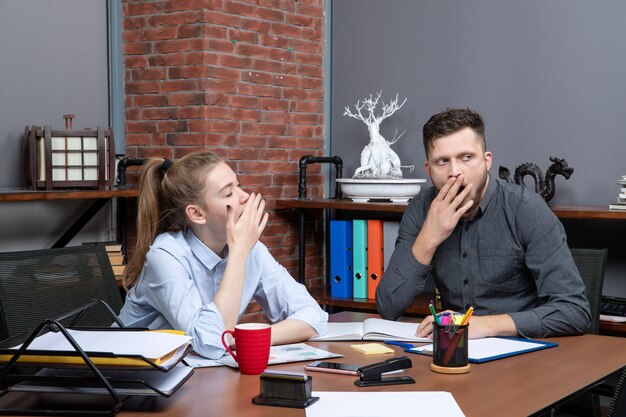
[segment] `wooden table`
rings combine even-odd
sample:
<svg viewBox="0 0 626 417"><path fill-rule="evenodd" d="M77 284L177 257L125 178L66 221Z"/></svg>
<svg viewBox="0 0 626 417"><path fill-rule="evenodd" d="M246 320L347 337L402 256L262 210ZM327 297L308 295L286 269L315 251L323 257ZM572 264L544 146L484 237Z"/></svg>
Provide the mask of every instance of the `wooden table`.
<svg viewBox="0 0 626 417"><path fill-rule="evenodd" d="M558 347L529 353L483 364L473 364L470 373L459 375L435 374L429 369L431 358L413 354L405 354L411 358L413 366L408 373L417 380L417 384L366 388L354 386L355 376L308 372L313 378L313 391L446 391L451 392L466 416L505 416L510 417L535 415L553 407L618 373L626 363L626 338L592 335L551 338L558 343ZM305 416L305 410L251 405L251 399L259 393L259 376L240 375L237 370L225 367L199 369L170 399L156 398L134 399L125 405L119 417L142 416L160 417L229 416L272 417ZM310 345L346 355L333 361L368 364L388 359L391 355L364 356L348 346L359 342L317 342ZM362 313L341 312L332 316L332 321L356 321L368 316ZM304 362L270 366L274 369L302 372ZM393 347L397 356L405 353L399 348Z"/></svg>

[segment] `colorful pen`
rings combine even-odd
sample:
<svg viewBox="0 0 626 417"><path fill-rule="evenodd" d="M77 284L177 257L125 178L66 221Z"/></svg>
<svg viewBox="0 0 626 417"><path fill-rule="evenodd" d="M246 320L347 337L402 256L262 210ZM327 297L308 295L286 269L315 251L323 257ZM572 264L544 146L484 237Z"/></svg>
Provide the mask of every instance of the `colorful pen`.
<svg viewBox="0 0 626 417"><path fill-rule="evenodd" d="M451 317L452 317L450 312L443 312L442 314L441 312L440 322L441 320L441 325L445 326L451 324Z"/></svg>
<svg viewBox="0 0 626 417"><path fill-rule="evenodd" d="M434 321L436 321L438 325L441 325L441 323L438 318L432 302L432 300L428 307L432 314L434 318Z"/></svg>
<svg viewBox="0 0 626 417"><path fill-rule="evenodd" d="M474 310L473 307L470 306L463 317L463 318L460 324L463 325L465 325L469 320L472 315Z"/></svg>
<svg viewBox="0 0 626 417"><path fill-rule="evenodd" d="M409 349L415 347L413 344L407 343L391 340L383 340L383 343L391 345L393 345L405 348L405 349Z"/></svg>

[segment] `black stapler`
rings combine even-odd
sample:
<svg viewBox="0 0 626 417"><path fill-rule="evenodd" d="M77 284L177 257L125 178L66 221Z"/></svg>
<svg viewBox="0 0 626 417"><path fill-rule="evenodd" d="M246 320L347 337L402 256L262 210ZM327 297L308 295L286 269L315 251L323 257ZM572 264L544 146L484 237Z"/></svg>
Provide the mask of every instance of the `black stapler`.
<svg viewBox="0 0 626 417"><path fill-rule="evenodd" d="M355 381L355 385L362 387L366 387L383 385L406 384L411 384L416 382L411 376L389 377L383 378L382 375L389 372L407 369L412 367L412 363L409 357L403 356L389 358L383 362L373 364L361 367L357 371L359 379Z"/></svg>

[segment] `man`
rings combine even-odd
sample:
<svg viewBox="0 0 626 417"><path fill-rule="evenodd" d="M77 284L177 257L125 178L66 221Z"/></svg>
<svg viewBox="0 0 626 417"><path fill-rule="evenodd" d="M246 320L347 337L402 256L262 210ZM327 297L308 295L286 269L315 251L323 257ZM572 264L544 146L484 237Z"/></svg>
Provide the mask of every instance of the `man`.
<svg viewBox="0 0 626 417"><path fill-rule="evenodd" d="M422 291L427 277L431 274L441 294L444 308L463 312L473 305L474 314L471 320L470 337L506 336L545 337L586 332L590 326L591 316L583 282L571 256L562 225L538 194L521 186L491 178L488 173L492 163L492 153L487 151L482 116L469 109L449 109L431 117L422 130L426 157L425 168L434 186L415 197L409 204L403 216L395 249L377 290L377 308L383 319L397 319ZM427 316L418 327L417 336L424 337L431 334L433 317Z"/></svg>

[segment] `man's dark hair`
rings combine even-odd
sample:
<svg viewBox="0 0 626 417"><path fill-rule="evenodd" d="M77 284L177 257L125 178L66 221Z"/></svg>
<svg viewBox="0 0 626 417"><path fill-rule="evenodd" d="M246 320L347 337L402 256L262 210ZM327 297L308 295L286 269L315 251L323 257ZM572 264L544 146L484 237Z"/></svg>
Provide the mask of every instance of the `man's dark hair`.
<svg viewBox="0 0 626 417"><path fill-rule="evenodd" d="M448 108L447 109L434 115L427 121L423 127L423 143L426 156L428 157L430 151L434 146L434 141L438 138L452 134L468 127L473 130L482 142L483 150L486 150L485 129L483 118L476 112L468 108L464 109Z"/></svg>

